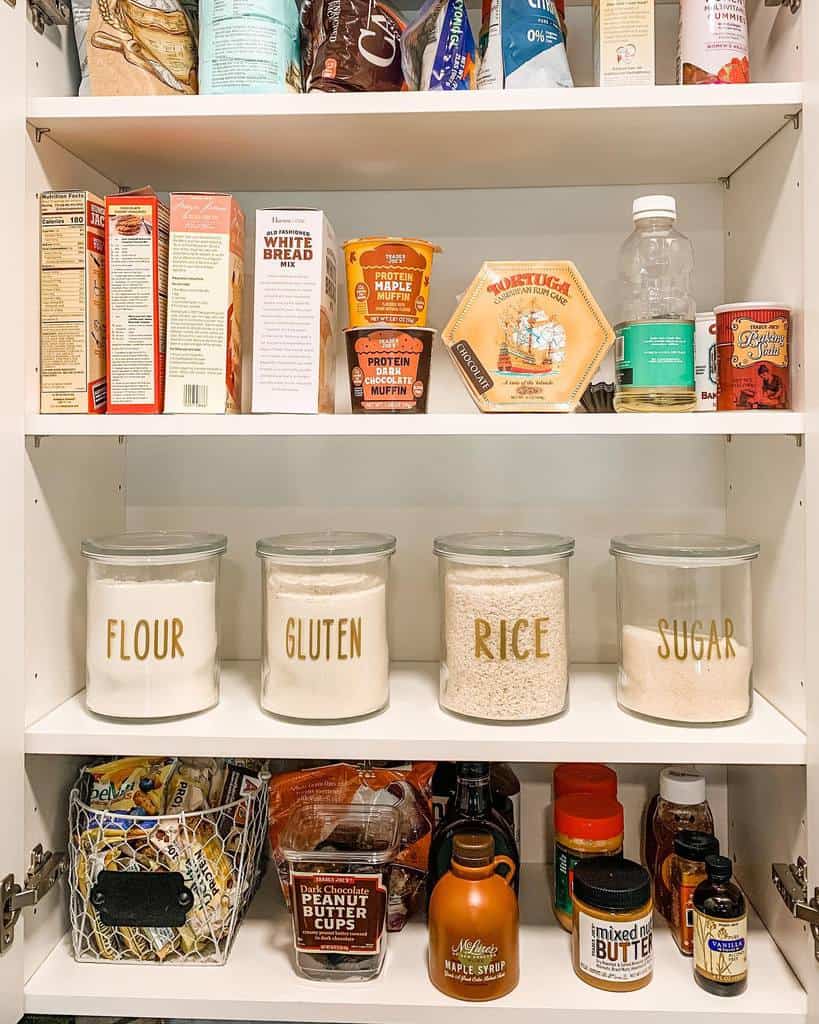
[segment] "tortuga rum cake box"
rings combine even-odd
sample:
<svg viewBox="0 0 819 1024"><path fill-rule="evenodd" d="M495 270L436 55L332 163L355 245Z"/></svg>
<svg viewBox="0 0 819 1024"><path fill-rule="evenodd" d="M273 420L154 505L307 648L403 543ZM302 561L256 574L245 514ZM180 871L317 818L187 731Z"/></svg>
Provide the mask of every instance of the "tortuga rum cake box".
<svg viewBox="0 0 819 1024"><path fill-rule="evenodd" d="M46 191L40 196L40 412L45 413L103 413L106 409L106 356L104 270L105 247L103 199L84 191Z"/></svg>
<svg viewBox="0 0 819 1024"><path fill-rule="evenodd" d="M338 275L338 256L335 232L322 211L305 209L257 210L255 246L253 374L252 411L259 413L313 413L334 411Z"/></svg>
<svg viewBox="0 0 819 1024"><path fill-rule="evenodd" d="M106 224L107 371L108 375L108 413L161 413L163 409L165 377L169 218L168 208L151 189L145 189L109 196L105 200Z"/></svg>
<svg viewBox="0 0 819 1024"><path fill-rule="evenodd" d="M241 330L245 223L243 211L232 196L224 194L194 193L173 193L170 198L170 235L165 413L241 413Z"/></svg>
<svg viewBox="0 0 819 1024"><path fill-rule="evenodd" d="M614 332L572 261L534 261L520 262L485 262L441 335L478 408L484 411L573 411L614 340Z"/></svg>

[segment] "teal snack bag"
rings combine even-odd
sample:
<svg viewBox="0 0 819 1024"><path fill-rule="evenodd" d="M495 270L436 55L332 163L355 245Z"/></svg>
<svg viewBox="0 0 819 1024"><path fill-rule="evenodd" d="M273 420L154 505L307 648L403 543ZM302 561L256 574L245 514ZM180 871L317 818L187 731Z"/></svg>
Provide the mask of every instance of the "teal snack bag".
<svg viewBox="0 0 819 1024"><path fill-rule="evenodd" d="M298 13L294 0L200 0L199 66L200 94L235 94L301 92Z"/></svg>
<svg viewBox="0 0 819 1024"><path fill-rule="evenodd" d="M565 37L561 15L563 5L553 0L484 0L481 36L481 65L478 77L478 88L503 88L508 89L558 87L573 87L573 82L565 47Z"/></svg>

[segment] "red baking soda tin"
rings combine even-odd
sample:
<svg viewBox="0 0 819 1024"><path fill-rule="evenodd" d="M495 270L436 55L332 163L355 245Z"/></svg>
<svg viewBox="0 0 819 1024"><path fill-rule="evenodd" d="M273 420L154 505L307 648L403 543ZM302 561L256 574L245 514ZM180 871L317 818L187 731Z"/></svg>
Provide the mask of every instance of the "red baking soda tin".
<svg viewBox="0 0 819 1024"><path fill-rule="evenodd" d="M716 308L717 354L718 370L717 411L757 409L790 409L790 307L777 303L756 303L725 304Z"/></svg>

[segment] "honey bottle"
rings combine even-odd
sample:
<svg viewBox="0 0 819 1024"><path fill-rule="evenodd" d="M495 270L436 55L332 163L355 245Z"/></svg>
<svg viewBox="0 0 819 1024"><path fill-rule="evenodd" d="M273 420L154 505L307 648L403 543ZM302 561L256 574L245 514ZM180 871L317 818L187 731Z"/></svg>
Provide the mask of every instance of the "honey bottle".
<svg viewBox="0 0 819 1024"><path fill-rule="evenodd" d="M432 983L446 995L469 1001L486 1001L504 996L515 988L519 979L518 924L518 903L512 884L517 867L512 859L503 855L495 856L495 838L488 832L462 832L453 837L450 868L439 881L432 894L429 905L429 972ZM508 870L502 875L497 870L502 864Z"/></svg>

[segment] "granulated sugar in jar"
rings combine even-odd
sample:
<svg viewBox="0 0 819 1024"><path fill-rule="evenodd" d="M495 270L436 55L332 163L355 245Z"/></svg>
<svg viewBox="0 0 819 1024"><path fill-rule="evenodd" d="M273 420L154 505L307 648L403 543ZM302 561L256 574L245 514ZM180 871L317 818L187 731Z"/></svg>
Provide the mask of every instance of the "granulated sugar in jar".
<svg viewBox="0 0 819 1024"><path fill-rule="evenodd" d="M568 682L567 627L568 591L568 559L574 552L573 538L537 533L496 532L452 535L435 539L434 550L439 557L441 575L443 652L440 676L440 703L444 708L465 715L488 720L530 720L558 714L564 709Z"/></svg>
<svg viewBox="0 0 819 1024"><path fill-rule="evenodd" d="M82 552L87 562L86 702L90 711L111 717L158 718L198 712L215 705L219 697L219 665L217 649L217 591L220 557L226 549L226 537L213 533L131 533L82 541Z"/></svg>

